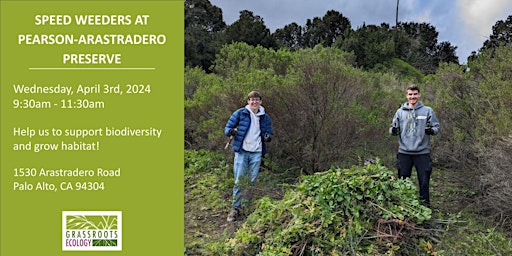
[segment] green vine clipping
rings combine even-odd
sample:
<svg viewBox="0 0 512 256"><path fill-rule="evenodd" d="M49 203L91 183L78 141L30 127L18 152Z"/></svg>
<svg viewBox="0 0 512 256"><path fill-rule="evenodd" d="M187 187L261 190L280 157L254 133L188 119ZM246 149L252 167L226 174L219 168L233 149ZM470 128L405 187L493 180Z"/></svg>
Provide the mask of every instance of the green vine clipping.
<svg viewBox="0 0 512 256"><path fill-rule="evenodd" d="M355 252L375 255L401 249L406 245L400 243L401 238L418 236L416 226L431 218L432 210L420 204L416 185L409 179L397 179L395 172L381 165L379 162L365 166L355 166L349 169L332 168L327 171L308 176L303 176L297 187L288 189L283 199L275 201L267 197L261 199L256 210L248 217L246 223L230 238L221 246L224 253L237 255L250 252L254 255L342 255Z"/></svg>

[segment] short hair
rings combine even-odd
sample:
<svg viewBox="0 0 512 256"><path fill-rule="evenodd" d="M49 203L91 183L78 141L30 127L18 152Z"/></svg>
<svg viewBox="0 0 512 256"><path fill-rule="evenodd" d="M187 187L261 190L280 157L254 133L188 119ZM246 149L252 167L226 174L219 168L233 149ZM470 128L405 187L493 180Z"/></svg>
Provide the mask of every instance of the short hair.
<svg viewBox="0 0 512 256"><path fill-rule="evenodd" d="M406 90L406 91L410 90L414 91L418 91L418 93L420 93L420 89L417 85L411 84L413 85L408 86Z"/></svg>
<svg viewBox="0 0 512 256"><path fill-rule="evenodd" d="M253 98L259 98L261 101L262 97L261 94L257 91L251 91L248 95L248 99Z"/></svg>

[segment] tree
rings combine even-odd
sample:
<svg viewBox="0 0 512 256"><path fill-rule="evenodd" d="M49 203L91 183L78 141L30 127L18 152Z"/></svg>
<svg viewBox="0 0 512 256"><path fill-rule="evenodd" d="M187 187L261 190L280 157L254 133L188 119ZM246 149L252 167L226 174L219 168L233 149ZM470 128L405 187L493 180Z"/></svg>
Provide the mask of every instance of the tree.
<svg viewBox="0 0 512 256"><path fill-rule="evenodd" d="M457 48L456 46L452 46L449 42L444 41L437 45L436 44L436 48L434 58L434 63L438 63L436 64L439 65L439 63L459 63L459 59L458 58L455 54L455 52Z"/></svg>
<svg viewBox="0 0 512 256"><path fill-rule="evenodd" d="M263 19L259 16L253 14L253 12L246 10L240 11L240 18L236 21L226 29L226 42L230 43L239 42L244 42L250 45L255 46L261 45L266 48L275 48L275 43L274 43L270 34L270 30L265 26Z"/></svg>
<svg viewBox="0 0 512 256"><path fill-rule="evenodd" d="M346 38L346 33L351 30L351 25L349 20L340 13L334 10L330 10L325 14L323 18L316 17L312 20L308 19L304 28L304 37L305 47L312 48L317 45L321 44L326 47L329 47L333 45L335 41L339 38L342 40Z"/></svg>
<svg viewBox="0 0 512 256"><path fill-rule="evenodd" d="M398 29L403 31L411 37L416 38L421 40L421 46L425 48L426 52L432 52L434 49L437 42L438 33L435 28L435 27L427 23L406 22L404 23L398 23Z"/></svg>
<svg viewBox="0 0 512 256"><path fill-rule="evenodd" d="M219 34L226 26L225 22L223 21L221 9L213 5L207 0L185 0L185 65L192 67L200 67L207 72L215 59L215 54L219 52L222 42L220 42Z"/></svg>
<svg viewBox="0 0 512 256"><path fill-rule="evenodd" d="M303 48L304 44L303 45L303 40L302 27L295 22L285 26L283 29L277 29L272 35L275 41L277 46L280 48L284 47L292 50L297 49Z"/></svg>
<svg viewBox="0 0 512 256"><path fill-rule="evenodd" d="M304 29L303 38L304 36L304 47L307 48L312 48L321 43L322 41L322 35L324 30L324 24L323 24L321 19L317 17L316 16L313 20L307 19Z"/></svg>
<svg viewBox="0 0 512 256"><path fill-rule="evenodd" d="M397 47L400 51L396 52L397 56L420 70L424 73L429 74L434 73L437 67L434 63L432 58L437 42L438 33L432 25L426 23L406 22L404 23L399 23L397 30L401 33L405 33L406 36L402 36L402 41L396 43L401 44Z"/></svg>
<svg viewBox="0 0 512 256"><path fill-rule="evenodd" d="M342 40L346 39L346 34L351 28L351 24L349 20L340 13L333 10L331 10L326 13L322 19L326 31L323 37L323 46L331 46L338 38Z"/></svg>
<svg viewBox="0 0 512 256"><path fill-rule="evenodd" d="M377 64L386 62L390 60L394 57L394 43L388 24L381 24L381 26L369 25L362 24L363 26L352 32L347 39L336 44L339 47L343 50L349 52L354 52L356 59L357 65L366 69L371 69Z"/></svg>
<svg viewBox="0 0 512 256"><path fill-rule="evenodd" d="M489 39L484 42L483 46L480 51L487 49L497 48L497 47L509 44L512 42L512 15L509 15L506 21L499 21L494 25L492 29L493 33L490 35Z"/></svg>
<svg viewBox="0 0 512 256"><path fill-rule="evenodd" d="M449 42L444 42L438 45L438 33L433 25L425 23L407 22L405 23L399 23L397 28L396 53L397 57L409 63L423 72L427 74L432 74L436 72L440 62L449 62L458 63L458 58L455 54L456 47L452 46Z"/></svg>

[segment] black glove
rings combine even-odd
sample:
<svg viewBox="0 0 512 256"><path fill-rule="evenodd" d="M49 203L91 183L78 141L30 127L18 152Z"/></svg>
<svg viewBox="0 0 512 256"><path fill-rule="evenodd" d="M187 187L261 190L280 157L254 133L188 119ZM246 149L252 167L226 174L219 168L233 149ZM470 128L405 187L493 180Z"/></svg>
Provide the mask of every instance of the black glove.
<svg viewBox="0 0 512 256"><path fill-rule="evenodd" d="M428 135L434 135L434 131L432 127L428 127L425 129L425 133Z"/></svg>
<svg viewBox="0 0 512 256"><path fill-rule="evenodd" d="M231 129L229 132L229 135L234 137L235 135L236 137L237 131L236 127L235 129Z"/></svg>
<svg viewBox="0 0 512 256"><path fill-rule="evenodd" d="M400 133L400 129L397 127L392 127L392 135L399 135Z"/></svg>
<svg viewBox="0 0 512 256"><path fill-rule="evenodd" d="M272 139L268 134L267 132L264 137L264 142L270 142Z"/></svg>

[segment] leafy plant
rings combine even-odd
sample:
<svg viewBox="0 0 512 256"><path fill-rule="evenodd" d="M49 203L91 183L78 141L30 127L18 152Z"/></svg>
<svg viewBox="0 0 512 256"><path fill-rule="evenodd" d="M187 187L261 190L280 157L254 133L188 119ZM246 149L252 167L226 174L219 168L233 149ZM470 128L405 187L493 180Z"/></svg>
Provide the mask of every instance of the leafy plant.
<svg viewBox="0 0 512 256"><path fill-rule="evenodd" d="M390 250L401 252L420 249L419 244L410 245L411 238L422 236L416 230L416 226L431 218L431 210L421 205L418 199L416 186L408 179L396 179L391 171L378 162L364 167L353 167L349 169L332 168L328 171L304 177L295 189L289 189L282 200L272 200L268 197L260 200L257 208L247 219L243 227L236 232L234 237L216 245L217 252L222 254L239 255L329 255L363 254L374 255L383 254Z"/></svg>

